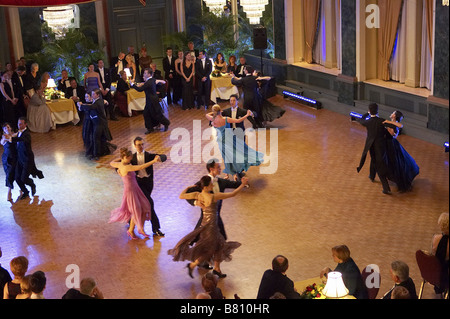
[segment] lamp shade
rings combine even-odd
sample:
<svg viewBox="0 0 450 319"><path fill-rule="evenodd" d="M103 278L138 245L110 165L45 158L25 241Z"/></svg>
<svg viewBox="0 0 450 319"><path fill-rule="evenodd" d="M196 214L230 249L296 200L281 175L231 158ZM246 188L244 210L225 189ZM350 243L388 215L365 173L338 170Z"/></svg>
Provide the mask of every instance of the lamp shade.
<svg viewBox="0 0 450 319"><path fill-rule="evenodd" d="M127 76L127 78L131 78L132 76L129 68L125 68L124 70Z"/></svg>
<svg viewBox="0 0 450 319"><path fill-rule="evenodd" d="M47 87L48 88L54 88L56 87L56 83L55 83L54 79L50 78L49 80L48 78Z"/></svg>
<svg viewBox="0 0 450 319"><path fill-rule="evenodd" d="M327 282L323 290L323 294L327 297L332 298L340 298L346 296L349 292L344 283L342 278L342 274L338 272L329 272L327 278Z"/></svg>

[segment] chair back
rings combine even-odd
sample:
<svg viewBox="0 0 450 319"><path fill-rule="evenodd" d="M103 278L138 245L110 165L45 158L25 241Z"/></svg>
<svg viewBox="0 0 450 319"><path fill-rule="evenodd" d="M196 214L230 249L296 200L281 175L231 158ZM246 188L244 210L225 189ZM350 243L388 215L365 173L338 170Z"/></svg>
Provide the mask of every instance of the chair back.
<svg viewBox="0 0 450 319"><path fill-rule="evenodd" d="M419 269L421 273L422 278L426 281L435 286L439 286L441 282L441 265L437 257L428 254L421 250L416 250L416 258Z"/></svg>
<svg viewBox="0 0 450 319"><path fill-rule="evenodd" d="M369 265L363 269L361 273L363 282L367 288L368 292L369 299L376 299L377 296L380 288L381 278L379 270L375 265ZM370 276L371 278L368 277Z"/></svg>

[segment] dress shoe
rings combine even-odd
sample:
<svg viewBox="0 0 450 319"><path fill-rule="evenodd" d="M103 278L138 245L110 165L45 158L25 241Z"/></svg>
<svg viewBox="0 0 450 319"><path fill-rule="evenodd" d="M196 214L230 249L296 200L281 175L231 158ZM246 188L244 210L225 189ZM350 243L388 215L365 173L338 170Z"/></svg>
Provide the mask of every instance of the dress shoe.
<svg viewBox="0 0 450 319"><path fill-rule="evenodd" d="M37 173L37 176L39 179L43 179L44 177L43 173L40 171Z"/></svg>
<svg viewBox="0 0 450 319"><path fill-rule="evenodd" d="M383 192L382 190L383 194L388 195L392 195L391 191L387 190L383 190Z"/></svg>
<svg viewBox="0 0 450 319"><path fill-rule="evenodd" d="M166 235L159 230L158 230L152 234L154 235L152 236L159 236L162 237Z"/></svg>
<svg viewBox="0 0 450 319"><path fill-rule="evenodd" d="M164 125L164 132L168 131L169 125Z"/></svg>
<svg viewBox="0 0 450 319"><path fill-rule="evenodd" d="M188 275L192 278L194 278L193 275L193 270L190 266L190 263L187 264L188 271Z"/></svg>
<svg viewBox="0 0 450 319"><path fill-rule="evenodd" d="M147 130L145 133L145 135L147 135L153 133L154 131L152 128L151 130Z"/></svg>
<svg viewBox="0 0 450 319"><path fill-rule="evenodd" d="M213 269L213 274L218 276L220 278L224 278L228 275L221 273L223 272L221 272L214 270Z"/></svg>
<svg viewBox="0 0 450 319"><path fill-rule="evenodd" d="M373 178L369 176L369 178L373 184L375 182L375 178Z"/></svg>
<svg viewBox="0 0 450 319"><path fill-rule="evenodd" d="M29 198L29 193L27 192L25 193L23 193L20 197L19 199L22 200L28 198Z"/></svg>
<svg viewBox="0 0 450 319"><path fill-rule="evenodd" d="M33 197L36 193L36 186L34 183L31 187L31 193Z"/></svg>

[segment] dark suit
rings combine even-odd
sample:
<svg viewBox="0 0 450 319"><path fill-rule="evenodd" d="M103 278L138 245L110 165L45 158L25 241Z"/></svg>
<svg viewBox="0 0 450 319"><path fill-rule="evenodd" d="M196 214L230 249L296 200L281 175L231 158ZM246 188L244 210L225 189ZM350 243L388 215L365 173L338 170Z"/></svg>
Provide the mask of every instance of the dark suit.
<svg viewBox="0 0 450 319"><path fill-rule="evenodd" d="M255 116L255 121L252 126L256 129L256 128L263 127L262 123L261 112L260 108L261 108L257 90L258 88L258 84L254 75L248 75L241 78L232 78L232 84L242 88L244 96L243 108L247 110L251 110Z"/></svg>
<svg viewBox="0 0 450 319"><path fill-rule="evenodd" d="M235 73L235 76L239 78L241 78L245 76L244 70L246 66L245 64L239 64L237 67L237 69Z"/></svg>
<svg viewBox="0 0 450 319"><path fill-rule="evenodd" d="M110 71L111 81L113 82L117 81L120 77L118 67L119 58L117 56L111 59L110 67ZM122 69L123 70L127 67L127 63L125 59L121 60L119 61L121 61L123 66ZM138 66L138 63L137 64Z"/></svg>
<svg viewBox="0 0 450 319"><path fill-rule="evenodd" d="M96 69L95 72L99 73L100 79L100 83L101 81L104 90L105 90L109 89L106 95L102 95L103 99L107 101L108 101L108 106L105 106L105 110L110 119L115 119L114 111L114 106L112 102L112 97L110 89L111 89L111 84L112 82L110 70L106 68L103 68L103 76L100 69Z"/></svg>
<svg viewBox="0 0 450 319"><path fill-rule="evenodd" d="M24 99L25 91L25 76L21 77L17 72L14 72L11 78L11 80L13 84L13 86L15 97L19 99L19 100L15 107L15 111L16 119L20 117L26 117L27 114L26 111Z"/></svg>
<svg viewBox="0 0 450 319"><path fill-rule="evenodd" d="M25 186L28 185L32 187L32 190L35 186L34 181L30 177L31 174L34 177L44 178L42 172L36 168L34 154L32 150L31 141L31 133L27 127L21 134L16 136L17 137L12 137L12 142L17 144L16 149L17 147L18 160L16 168L16 181L20 188L25 195L29 193Z"/></svg>
<svg viewBox="0 0 450 319"><path fill-rule="evenodd" d="M363 279L360 271L358 267L352 258L350 258L346 261L338 264L334 271L342 273L342 278L344 283L346 287L349 291L349 295L351 295L358 299L368 299L368 293L366 285Z"/></svg>
<svg viewBox="0 0 450 319"><path fill-rule="evenodd" d="M77 86L76 88L76 92L77 96L83 104L84 102L85 104L85 96L86 92L84 87L82 86ZM73 97L74 96L72 87L69 87L66 92L66 93L65 97L68 98L68 99ZM91 93L90 91L89 93Z"/></svg>
<svg viewBox="0 0 450 319"><path fill-rule="evenodd" d="M154 177L153 164L152 166L145 168L147 176L142 178L138 176L138 172L136 172L136 178L139 186L142 191L149 201L151 205L151 216L152 230L155 234L160 228L160 223L155 211L154 206L154 202L151 196L152 191L154 186ZM144 151L144 163L152 161L159 154L154 154ZM134 153L131 162L132 165L138 165L137 153Z"/></svg>
<svg viewBox="0 0 450 319"><path fill-rule="evenodd" d="M176 57L172 56L170 63L167 55L163 60L163 69L165 73L165 79L167 82L167 100L168 104L172 104L173 101L171 92L174 87L174 79L176 71L175 70L175 63ZM172 78L169 76L172 75Z"/></svg>
<svg viewBox="0 0 450 319"><path fill-rule="evenodd" d="M237 107L235 120L236 119L239 119L247 115L247 111L242 108L238 107ZM232 108L229 108L222 111L222 116L232 118ZM242 123L236 123L236 128L240 128L244 131L245 131L245 127L244 122L240 122ZM231 125L232 128L233 126L233 124L229 124ZM250 120L250 116L248 119Z"/></svg>
<svg viewBox="0 0 450 319"><path fill-rule="evenodd" d="M394 287L385 294L382 299L391 299L391 296L393 291L395 287L400 286L401 286L407 289L410 295L410 299L418 299L418 297L416 291L415 285L412 279L410 278L407 279L407 280L398 284L395 284Z"/></svg>
<svg viewBox="0 0 450 319"><path fill-rule="evenodd" d="M257 299L270 299L274 294L278 292L284 295L288 299L300 299L300 294L294 290L294 282L285 275L279 272L274 271L269 269L264 272L259 288L257 296Z"/></svg>
<svg viewBox="0 0 450 319"><path fill-rule="evenodd" d="M367 120L366 119L369 115L369 113L365 113L361 119L356 120L367 129L367 136L365 145L357 171L359 172L364 165L368 153L370 153L371 159L369 179L373 180L377 172L383 187L383 191L390 192L390 188L387 179L388 169L385 161L386 155L386 137L388 133L383 123L385 120L377 116L371 117Z"/></svg>
<svg viewBox="0 0 450 319"><path fill-rule="evenodd" d="M170 121L164 116L157 94L156 87L156 81L154 78L150 78L140 87L133 85L133 88L140 92L145 92L146 99L146 103L143 114L145 123L146 130L152 131L155 126L162 124L166 127L170 125Z"/></svg>
<svg viewBox="0 0 450 319"><path fill-rule="evenodd" d="M205 66L203 66L203 62L201 59L197 59L195 67L195 76L197 80L198 86L197 105L198 107L203 106L207 107L210 101L211 89L211 81L210 77L212 70L212 64L209 58L205 57ZM203 78L206 78L206 80L202 81Z"/></svg>
<svg viewBox="0 0 450 319"><path fill-rule="evenodd" d="M58 90L63 92L66 93L68 88L70 88L70 78L68 78L62 82L62 78L60 78L59 80L58 78L58 83L57 88Z"/></svg>
<svg viewBox="0 0 450 319"><path fill-rule="evenodd" d="M112 140L108 127L108 124L104 107L104 103L102 98L99 98L91 104L81 104L80 110L85 111L90 111L91 121L93 125L92 142L93 140L93 157L99 157L105 155L106 147L106 141Z"/></svg>

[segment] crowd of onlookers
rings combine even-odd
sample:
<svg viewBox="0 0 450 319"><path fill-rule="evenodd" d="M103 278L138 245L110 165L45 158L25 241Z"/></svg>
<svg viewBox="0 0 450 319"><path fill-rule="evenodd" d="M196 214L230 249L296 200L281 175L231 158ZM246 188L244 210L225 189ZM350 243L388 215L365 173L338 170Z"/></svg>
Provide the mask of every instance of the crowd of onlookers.
<svg viewBox="0 0 450 319"><path fill-rule="evenodd" d="M43 271L36 271L31 274L27 274L28 268L28 259L22 255L11 260L10 267L13 278L6 269L0 267L0 287L4 287L1 296L5 299L43 299L45 295L46 277ZM292 280L286 274L289 267L289 261L285 256L279 255L272 260L272 268L265 271L262 277L257 294L257 299L300 299L302 291L297 291ZM348 294L358 299L369 299L367 286L364 281L359 268L351 256L349 248L345 245L340 245L332 248L332 256L337 265L333 271L327 267L321 271L320 276L325 278L330 271L341 272L344 284L348 290ZM441 284L434 287L436 294L442 297L444 292L448 292L449 250L449 213L442 213L438 219L439 233L433 236L431 249L428 253L436 257L442 265ZM404 261L396 260L390 264L390 273L393 287L383 294L382 299L417 299L418 297L415 284L409 273L409 267ZM105 298L93 278L86 278L81 280L79 289L70 288L62 297L64 299L101 299ZM212 273L208 272L202 278L203 291L196 295L196 299L226 299L218 285L218 278ZM237 293L233 295L234 299L240 299ZM0 258L2 252L0 247Z"/></svg>

